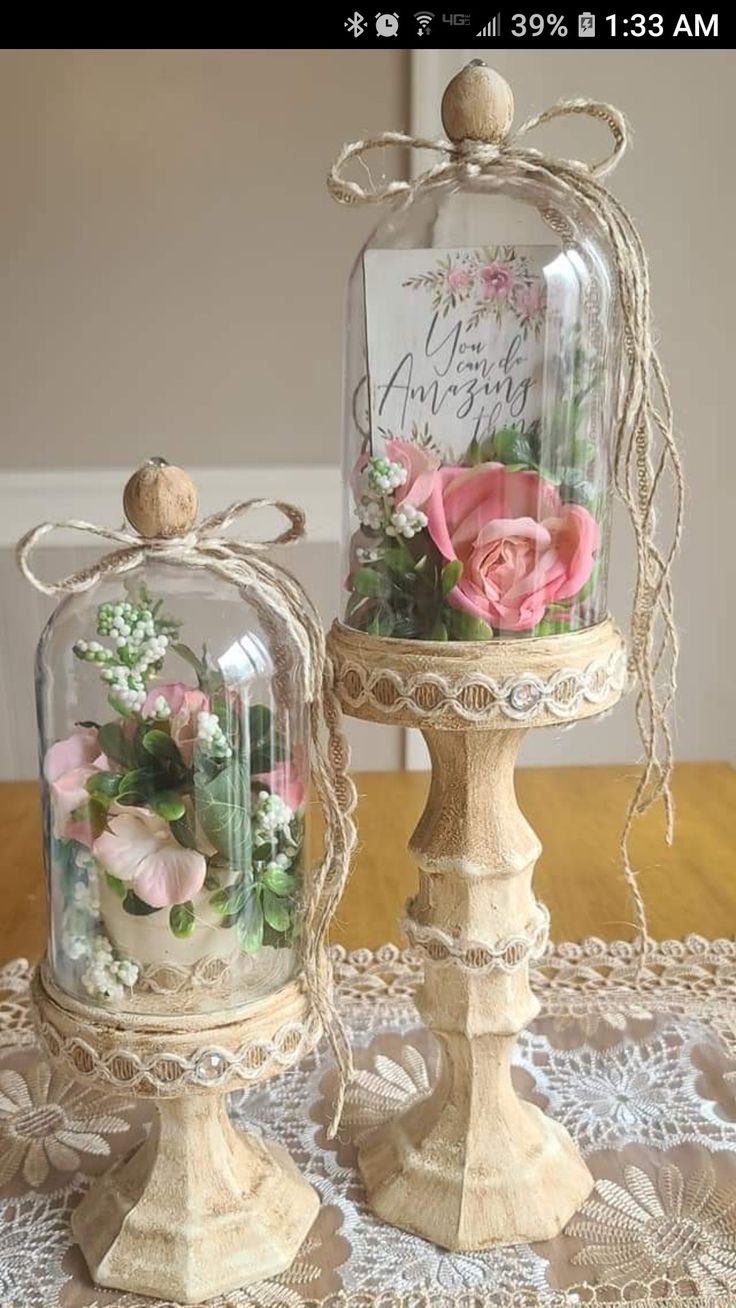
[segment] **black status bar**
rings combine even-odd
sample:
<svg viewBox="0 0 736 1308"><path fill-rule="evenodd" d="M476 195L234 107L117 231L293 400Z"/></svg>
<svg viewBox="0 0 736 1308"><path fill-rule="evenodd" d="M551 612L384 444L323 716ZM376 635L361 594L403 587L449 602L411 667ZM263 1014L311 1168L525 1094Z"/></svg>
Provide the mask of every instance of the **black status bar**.
<svg viewBox="0 0 736 1308"><path fill-rule="evenodd" d="M330 5L329 18L323 13L319 21L325 46L336 45L347 47L471 48L490 60L494 49L508 49L519 46L549 49L579 47L583 50L591 48L731 48L735 26L733 8L705 11L649 6L645 9L630 7L618 9L613 5L597 8L583 4L574 9L552 5L494 7L492 0L483 8L471 6L430 7L399 5L381 9L374 4L345 5L343 12Z"/></svg>

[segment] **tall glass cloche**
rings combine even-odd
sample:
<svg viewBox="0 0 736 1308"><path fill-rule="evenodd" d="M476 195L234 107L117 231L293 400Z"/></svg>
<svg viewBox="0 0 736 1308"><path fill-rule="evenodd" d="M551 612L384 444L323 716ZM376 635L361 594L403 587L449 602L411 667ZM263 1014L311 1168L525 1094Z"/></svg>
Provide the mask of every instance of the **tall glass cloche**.
<svg viewBox="0 0 736 1308"><path fill-rule="evenodd" d="M249 1003L282 986L297 970L295 943L299 927L309 761L304 707L280 617L239 586L202 568L166 559L166 551L122 574L105 576L60 603L41 636L36 664L52 976L61 989L84 1002L139 1012L199 1011Z"/></svg>
<svg viewBox="0 0 736 1308"><path fill-rule="evenodd" d="M617 365L611 273L605 237L570 190L534 169L504 168L502 157L493 172L454 171L397 198L361 252L350 277L345 368L344 439L345 487L345 623L376 636L439 641L527 638L573 632L605 617L610 493L609 453L616 408ZM495 125L508 130L513 108L508 86L480 64L463 73L479 79ZM443 120L450 138L458 112L452 82L443 101Z"/></svg>

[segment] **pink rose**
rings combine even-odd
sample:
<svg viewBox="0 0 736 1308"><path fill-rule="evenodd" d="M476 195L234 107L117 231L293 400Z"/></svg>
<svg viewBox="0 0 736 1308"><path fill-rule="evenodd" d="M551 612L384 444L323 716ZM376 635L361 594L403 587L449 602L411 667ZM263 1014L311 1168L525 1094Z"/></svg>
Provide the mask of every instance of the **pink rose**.
<svg viewBox="0 0 736 1308"><path fill-rule="evenodd" d="M278 795L294 812L304 805L306 794L305 780L306 768L303 750L297 749L290 761L278 763L271 772L256 774L252 777L252 782L258 782L266 786L272 794Z"/></svg>
<svg viewBox="0 0 736 1308"><path fill-rule="evenodd" d="M479 275L483 297L488 298L506 298L514 285L515 279L511 269L495 261L480 268Z"/></svg>
<svg viewBox="0 0 736 1308"><path fill-rule="evenodd" d="M141 900L155 908L166 907L190 900L202 887L206 872L206 859L198 851L184 848L173 836L168 822L144 808L112 804L108 818L108 828L94 842L92 851L96 859L108 872L128 885Z"/></svg>
<svg viewBox="0 0 736 1308"><path fill-rule="evenodd" d="M162 697L170 711L169 721L172 738L179 748L185 763L190 764L197 733L197 719L200 712L207 711L209 707L208 697L202 691L191 689L184 683L176 682L153 686L149 691L144 702L142 713L143 717L154 717L156 701Z"/></svg>
<svg viewBox="0 0 736 1308"><path fill-rule="evenodd" d="M439 469L439 458L413 442L404 441L396 438L392 438L386 441L386 452L388 459L403 466L407 472L407 480L395 491L395 501L398 505L406 500L416 508L421 508L430 496Z"/></svg>
<svg viewBox="0 0 736 1308"><path fill-rule="evenodd" d="M89 847L92 842L92 834L88 823L70 821L72 813L90 798L85 784L96 771L106 771L109 766L107 758L99 752L96 728L78 728L70 736L51 745L45 755L43 770L50 789L54 821L54 833L58 838L75 839Z"/></svg>
<svg viewBox="0 0 736 1308"><path fill-rule="evenodd" d="M472 276L467 270L460 268L454 268L448 274L447 278L448 286L454 290L464 290L472 283Z"/></svg>
<svg viewBox="0 0 736 1308"><path fill-rule="evenodd" d="M467 469L448 468L440 470L426 511L430 536L447 562L458 558L464 566L460 580L448 596L448 602L500 630L528 630L541 620L548 603L574 597L591 575L600 530L589 512L580 505L562 505L557 488L533 471L511 471L498 462Z"/></svg>

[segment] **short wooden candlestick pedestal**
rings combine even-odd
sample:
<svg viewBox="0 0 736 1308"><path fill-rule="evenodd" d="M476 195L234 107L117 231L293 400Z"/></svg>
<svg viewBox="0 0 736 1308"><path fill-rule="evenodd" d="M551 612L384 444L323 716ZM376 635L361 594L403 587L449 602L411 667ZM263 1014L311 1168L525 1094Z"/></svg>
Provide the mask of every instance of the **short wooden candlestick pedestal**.
<svg viewBox="0 0 736 1308"><path fill-rule="evenodd" d="M367 1139L360 1152L360 1165L372 1210L384 1220L454 1250L480 1249L494 1244L542 1240L556 1236L592 1190L593 1180L567 1131L517 1095L511 1082L510 1059L515 1038L540 1009L529 985L529 962L544 952L549 917L532 893L532 874L542 847L517 806L512 775L524 728L583 719L612 706L621 695L625 677L624 643L612 623L606 622L582 632L545 639L446 644L375 638L336 624L329 639L343 710L361 719L421 728L431 754L432 776L426 808L409 845L419 865L420 891L407 907L405 934L425 956L425 981L417 1000L421 1014L442 1045L441 1073L432 1094Z"/></svg>
<svg viewBox="0 0 736 1308"><path fill-rule="evenodd" d="M297 981L252 1006L197 1015L169 1017L118 1014L76 1002L54 986L43 963L34 975L33 992L38 1027L50 1055L74 1077L156 1101L158 1120L145 1142L96 1181L73 1214L72 1226L94 1280L100 1285L189 1304L277 1275L290 1265L316 1217L320 1200L284 1151L234 1128L227 1117L224 1092L247 1087L294 1064L317 1042L320 1032L308 1018L307 1002Z"/></svg>

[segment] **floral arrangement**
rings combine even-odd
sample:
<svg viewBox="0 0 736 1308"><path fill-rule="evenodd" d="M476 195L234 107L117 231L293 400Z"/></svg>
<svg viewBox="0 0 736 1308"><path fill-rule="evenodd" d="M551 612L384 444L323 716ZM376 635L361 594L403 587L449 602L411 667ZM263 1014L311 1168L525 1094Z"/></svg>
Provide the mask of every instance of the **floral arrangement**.
<svg viewBox="0 0 736 1308"><path fill-rule="evenodd" d="M527 429L503 428L482 441L474 439L462 458L445 464L428 434L413 429L409 440L389 435L385 441L385 457L361 455L353 477L355 508L361 526L352 541L347 622L374 635L437 640L483 640L506 634L549 635L571 630L588 620L581 606L597 585L600 505L586 473L596 453L590 443L573 437L570 467L558 467L555 475L542 468L538 427ZM577 411L564 415L566 431L576 430L580 398Z"/></svg>
<svg viewBox="0 0 736 1308"><path fill-rule="evenodd" d="M544 321L544 289L524 254L512 246L486 246L479 249L443 254L433 268L405 280L402 285L410 289L430 293L432 307L443 316L463 305L470 310L464 321L466 330L475 328L485 319L491 318L499 325L510 316L523 338L539 335Z"/></svg>
<svg viewBox="0 0 736 1308"><path fill-rule="evenodd" d="M188 939L198 931L232 930L235 949L251 955L264 944L289 945L294 935L303 837L304 771L300 757L290 757L267 705L246 703L238 688L228 685L204 648L201 658L179 640L179 623L164 613L143 587L137 597L97 608L96 640L79 640L72 649L77 659L94 667L105 685L113 720L78 722L70 735L47 748L44 764L52 828L52 875L58 878L63 899L65 951L84 989L97 1000L116 1001L139 979L137 960L120 955L109 922L100 911L101 891L111 892L123 913L132 919L161 914L172 940ZM169 653L179 656L196 674L197 686L159 679Z"/></svg>

